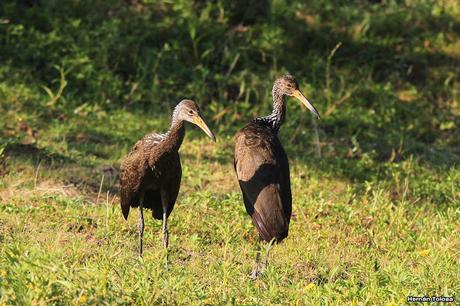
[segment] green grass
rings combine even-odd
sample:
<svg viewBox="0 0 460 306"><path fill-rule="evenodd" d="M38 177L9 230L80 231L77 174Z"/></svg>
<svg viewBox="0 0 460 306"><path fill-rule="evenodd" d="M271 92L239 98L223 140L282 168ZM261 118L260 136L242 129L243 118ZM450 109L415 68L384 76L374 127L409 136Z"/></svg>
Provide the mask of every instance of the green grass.
<svg viewBox="0 0 460 306"><path fill-rule="evenodd" d="M169 269L165 269L160 222L147 215L144 259L137 257L137 210L132 211L128 223L123 220L116 195L103 191L97 203L97 191L83 193L74 185L65 185L72 167L12 163L9 174L2 178L8 188L1 193L3 203L0 209L0 236L3 242L0 250L1 300L7 304L62 303L124 303L131 304L174 303L183 304L193 302L217 304L226 303L251 304L284 303L316 304L321 303L339 304L350 302L369 304L402 303L408 295L436 294L450 296L458 294L460 287L457 276L460 271L460 217L457 168L443 174L449 200L438 204L413 194L418 177L407 178L395 189L386 187L384 182L367 182L361 191L351 182L317 170L307 164L294 161L292 174L294 201L293 219L289 239L272 249L267 272L258 281L250 281L249 276L254 260L257 234L245 212L229 162L222 164L212 159L213 153L222 150L228 158L230 153L223 140L214 146L204 137L195 140L188 136L182 150L184 169L183 186L175 209L170 219L171 248ZM412 161L402 162L400 175L416 167ZM97 182L101 177L93 173L89 181ZM195 153L204 148L201 157Z"/></svg>
<svg viewBox="0 0 460 306"><path fill-rule="evenodd" d="M357 1L338 6L331 0L299 2L258 0L256 5L241 5L240 1L104 1L3 1L0 5L0 229L0 305L99 304L217 304L404 305L407 296L440 295L460 297L460 128L460 35L460 8L455 1ZM293 217L288 239L273 248L266 273L256 282L249 279L259 238L246 214L232 166L233 134L252 118L270 112L270 91L274 78L289 71L296 76L302 90L323 115L317 126L293 98L288 100L287 119L279 134L290 158L293 193ZM120 161L137 139L151 131L164 131L169 125L170 108L185 96L196 100L219 142L213 144L199 129L189 126L181 152L183 176L178 202L170 218L170 266L166 270L160 223L147 214L144 259L137 257L137 210L133 210L126 223L119 208L117 171ZM317 130L322 156L318 158L315 136Z"/></svg>

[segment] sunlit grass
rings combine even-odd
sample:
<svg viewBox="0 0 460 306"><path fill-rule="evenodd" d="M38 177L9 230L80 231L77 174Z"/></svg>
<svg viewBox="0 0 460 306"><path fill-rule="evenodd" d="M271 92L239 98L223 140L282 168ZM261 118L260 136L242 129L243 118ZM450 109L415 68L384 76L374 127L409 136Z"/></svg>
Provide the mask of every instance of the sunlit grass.
<svg viewBox="0 0 460 306"><path fill-rule="evenodd" d="M123 220L116 195L103 191L97 203L97 191L82 193L74 186L64 186L46 165L42 165L35 182L36 164L25 164L21 171L30 174L22 175L13 170L5 178L11 189L2 191L0 236L2 240L0 263L2 302L23 304L60 302L65 303L177 303L181 304L193 302L254 304L277 303L343 303L353 301L366 301L372 304L404 300L406 296L420 294L455 295L460 289L456 276L459 272L460 227L458 206L436 205L428 200L415 198L408 193L405 199L380 184L369 184L365 191L355 191L353 184L346 180L323 175L305 164L296 162L292 172L294 207L289 239L273 248L268 269L261 279L254 282L248 279L254 260L257 235L244 209L231 168L195 155L196 150L205 146L204 154L218 150L228 150L223 143L207 147L205 137L196 140L187 139L181 151L185 168L181 193L170 221L171 247L169 251L170 265L165 267L165 252L162 247L161 225L147 214L144 259L137 257L137 210L133 210L127 223ZM206 174L209 167L218 173L228 173L220 180L207 179ZM409 188L417 177L408 181Z"/></svg>

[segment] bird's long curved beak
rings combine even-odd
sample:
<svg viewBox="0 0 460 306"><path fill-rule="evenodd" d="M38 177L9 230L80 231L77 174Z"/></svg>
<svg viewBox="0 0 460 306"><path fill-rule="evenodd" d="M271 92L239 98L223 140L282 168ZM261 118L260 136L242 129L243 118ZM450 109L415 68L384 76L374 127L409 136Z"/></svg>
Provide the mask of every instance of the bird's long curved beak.
<svg viewBox="0 0 460 306"><path fill-rule="evenodd" d="M193 123L197 125L199 127L215 142L216 142L216 138L212 131L209 128L205 122L200 115L196 115L198 116L193 117Z"/></svg>
<svg viewBox="0 0 460 306"><path fill-rule="evenodd" d="M320 118L319 112L316 109L307 99L300 91L296 89L293 93L292 96L296 98L302 102L312 113L316 115L319 120Z"/></svg>

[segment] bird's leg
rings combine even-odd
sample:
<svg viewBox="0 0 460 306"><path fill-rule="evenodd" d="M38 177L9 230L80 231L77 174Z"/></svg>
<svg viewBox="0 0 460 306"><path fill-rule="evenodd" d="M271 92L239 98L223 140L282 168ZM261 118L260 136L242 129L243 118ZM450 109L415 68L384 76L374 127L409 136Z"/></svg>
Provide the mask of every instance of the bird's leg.
<svg viewBox="0 0 460 306"><path fill-rule="evenodd" d="M259 274L258 267L259 269L260 253L260 246L261 245L257 244L257 249L256 254L255 265L252 272L250 277L252 280L256 280L258 278Z"/></svg>
<svg viewBox="0 0 460 306"><path fill-rule="evenodd" d="M168 200L168 196L167 192L163 189L161 191L162 204L163 212L163 225L162 229L163 231L163 240L164 248L166 248L167 250L169 243L169 234L167 226L167 218L168 204L169 204Z"/></svg>
<svg viewBox="0 0 460 306"><path fill-rule="evenodd" d="M169 243L169 234L167 226L167 212L164 211L163 214L163 233L164 235L163 240L164 248L166 248L167 250Z"/></svg>
<svg viewBox="0 0 460 306"><path fill-rule="evenodd" d="M274 239L271 240L271 241L266 244L266 253L264 259L262 263L262 265L261 269L260 274L264 273L265 269L266 269L267 263L268 258L271 247L274 242Z"/></svg>
<svg viewBox="0 0 460 306"><path fill-rule="evenodd" d="M166 252L166 269L168 266L168 255L169 238L169 234L167 225L167 221L168 201L168 196L167 192L163 189L161 189L162 206L163 210L163 224L162 228L163 232L163 242L164 248Z"/></svg>
<svg viewBox="0 0 460 306"><path fill-rule="evenodd" d="M169 255L168 251L169 239L169 233L167 227L167 213L165 212L163 212L163 236L164 234L163 240L164 248L166 252L166 257L165 261L166 269L168 268Z"/></svg>
<svg viewBox="0 0 460 306"><path fill-rule="evenodd" d="M139 213L140 211L139 218L138 226L139 246L139 256L142 257L143 245L143 238L144 226L143 207L144 195L142 192L140 196L139 207Z"/></svg>

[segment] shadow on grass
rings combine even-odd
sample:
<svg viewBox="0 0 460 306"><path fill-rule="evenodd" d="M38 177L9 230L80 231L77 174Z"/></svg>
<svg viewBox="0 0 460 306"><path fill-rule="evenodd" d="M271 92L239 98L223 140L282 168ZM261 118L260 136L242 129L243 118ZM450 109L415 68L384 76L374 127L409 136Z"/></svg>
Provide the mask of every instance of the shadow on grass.
<svg viewBox="0 0 460 306"><path fill-rule="evenodd" d="M7 157L16 159L20 160L24 160L31 161L35 163L44 162L50 165L57 165L66 163L69 164L75 162L70 158L60 153L52 152L45 148L38 148L32 144L11 143L6 146L4 150L4 155Z"/></svg>

